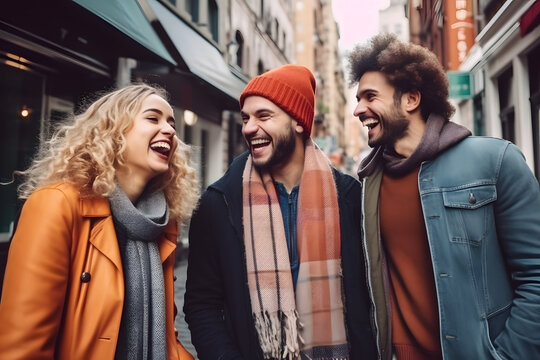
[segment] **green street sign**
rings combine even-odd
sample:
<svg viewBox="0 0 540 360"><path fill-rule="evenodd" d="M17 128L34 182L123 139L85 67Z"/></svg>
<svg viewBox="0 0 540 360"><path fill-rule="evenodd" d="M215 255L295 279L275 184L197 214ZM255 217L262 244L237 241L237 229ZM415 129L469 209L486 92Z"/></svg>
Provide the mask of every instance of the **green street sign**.
<svg viewBox="0 0 540 360"><path fill-rule="evenodd" d="M470 72L447 71L447 75L449 83L449 97L451 98L466 99L471 98L471 94L472 90L471 87L471 83Z"/></svg>

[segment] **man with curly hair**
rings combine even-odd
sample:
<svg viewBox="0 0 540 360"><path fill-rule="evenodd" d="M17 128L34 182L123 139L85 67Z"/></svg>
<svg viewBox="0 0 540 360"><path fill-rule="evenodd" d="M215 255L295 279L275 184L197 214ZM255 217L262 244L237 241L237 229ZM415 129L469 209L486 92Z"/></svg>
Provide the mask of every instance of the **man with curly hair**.
<svg viewBox="0 0 540 360"><path fill-rule="evenodd" d="M362 184L363 238L368 265L370 292L374 306L372 316L376 326L379 354L382 359L446 359L540 359L540 193L537 180L528 167L519 149L511 143L500 139L470 136L469 130L450 121L454 109L448 101L448 82L442 67L433 53L420 46L401 42L394 35L377 35L366 45L356 47L349 57L351 84L357 84L357 104L354 113L367 128L371 152L361 163L358 174Z"/></svg>

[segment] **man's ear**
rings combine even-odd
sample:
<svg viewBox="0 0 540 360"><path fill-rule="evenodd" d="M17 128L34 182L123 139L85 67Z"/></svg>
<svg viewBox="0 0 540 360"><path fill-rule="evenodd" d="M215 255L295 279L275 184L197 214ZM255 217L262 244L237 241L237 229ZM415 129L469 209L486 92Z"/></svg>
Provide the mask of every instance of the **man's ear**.
<svg viewBox="0 0 540 360"><path fill-rule="evenodd" d="M404 109L408 112L413 112L419 108L421 100L421 93L417 90L412 90L408 92L407 92L402 95L402 103L404 107Z"/></svg>
<svg viewBox="0 0 540 360"><path fill-rule="evenodd" d="M296 126L295 124L295 129L297 133L302 134L304 132L304 128L298 124Z"/></svg>

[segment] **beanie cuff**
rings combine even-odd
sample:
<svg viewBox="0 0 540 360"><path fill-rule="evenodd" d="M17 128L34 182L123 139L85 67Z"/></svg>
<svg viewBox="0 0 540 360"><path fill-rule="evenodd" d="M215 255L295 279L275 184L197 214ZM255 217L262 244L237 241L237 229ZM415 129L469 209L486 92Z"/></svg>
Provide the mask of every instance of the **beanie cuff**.
<svg viewBox="0 0 540 360"><path fill-rule="evenodd" d="M298 122L304 129L306 138L310 136L314 115L314 105L301 93L287 84L281 81L268 76L261 76L253 79L241 95L240 100L240 105L242 108L246 97L253 96L260 96L270 100L286 112Z"/></svg>

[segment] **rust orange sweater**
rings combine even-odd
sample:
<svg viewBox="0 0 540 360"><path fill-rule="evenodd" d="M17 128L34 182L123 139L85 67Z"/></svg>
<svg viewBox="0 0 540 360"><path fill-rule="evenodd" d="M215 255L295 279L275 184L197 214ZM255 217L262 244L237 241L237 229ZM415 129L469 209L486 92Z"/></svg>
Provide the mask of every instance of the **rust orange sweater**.
<svg viewBox="0 0 540 360"><path fill-rule="evenodd" d="M383 176L380 195L380 211L381 233L383 243L386 253L391 290L392 326L392 341L395 352L399 360L407 360L442 359L439 335L438 309L433 272L430 257L430 253L420 201L417 181L419 168L400 178L393 178L387 175Z"/></svg>

